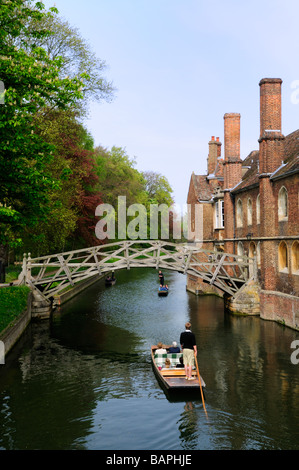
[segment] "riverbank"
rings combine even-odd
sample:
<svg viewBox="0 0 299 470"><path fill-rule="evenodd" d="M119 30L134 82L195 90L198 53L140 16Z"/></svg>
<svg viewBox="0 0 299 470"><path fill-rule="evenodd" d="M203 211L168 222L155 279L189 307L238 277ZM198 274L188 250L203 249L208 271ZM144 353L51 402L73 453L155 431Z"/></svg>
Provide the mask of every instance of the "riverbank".
<svg viewBox="0 0 299 470"><path fill-rule="evenodd" d="M26 329L31 320L31 313L32 295L30 289L26 286L13 286L0 289L0 331L1 353L0 364L5 364L5 356L12 348L15 345Z"/></svg>
<svg viewBox="0 0 299 470"><path fill-rule="evenodd" d="M12 323L22 314L27 307L28 297L30 292L30 288L26 286L11 286L9 287L5 287L0 289L0 334Z"/></svg>
<svg viewBox="0 0 299 470"><path fill-rule="evenodd" d="M0 288L0 340L4 346L4 353L7 354L17 342L24 332L32 319L36 319L40 320L49 318L54 308L63 304L70 300L90 286L101 280L104 276L95 275L93 277L81 282L55 297L53 304L47 306L45 313L38 300L27 286L12 286Z"/></svg>

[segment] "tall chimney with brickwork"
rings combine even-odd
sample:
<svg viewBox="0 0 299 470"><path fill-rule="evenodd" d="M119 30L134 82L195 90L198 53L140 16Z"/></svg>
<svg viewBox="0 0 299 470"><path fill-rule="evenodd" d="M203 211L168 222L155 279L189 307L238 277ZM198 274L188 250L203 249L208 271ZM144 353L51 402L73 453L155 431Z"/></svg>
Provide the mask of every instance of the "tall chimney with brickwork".
<svg viewBox="0 0 299 470"><path fill-rule="evenodd" d="M272 173L282 164L284 145L284 137L282 133L281 122L281 88L282 80L273 78L265 78L260 81L260 122L259 155L259 173L266 176Z"/></svg>
<svg viewBox="0 0 299 470"><path fill-rule="evenodd" d="M221 142L220 144L218 136L216 140L215 141L215 136L212 136L210 141L209 144L208 167L208 175L210 175L214 174L217 164L217 160L220 152L220 156L221 154Z"/></svg>
<svg viewBox="0 0 299 470"><path fill-rule="evenodd" d="M230 190L234 187L241 181L242 173L242 162L240 158L240 113L226 113L224 116L224 220L225 238L230 239L234 239L234 202L230 192ZM232 241L226 242L225 250L230 253L234 253L234 245Z"/></svg>
<svg viewBox="0 0 299 470"><path fill-rule="evenodd" d="M276 290L276 278L277 250L270 238L276 236L277 216L277 199L273 189L273 185L270 178L271 174L281 166L284 155L284 137L282 133L281 122L281 88L282 80L275 78L264 78L259 82L260 90L260 127L259 150L259 181L260 203L261 220L260 225L260 235L265 238L261 244L261 263L263 267L261 283L264 290Z"/></svg>

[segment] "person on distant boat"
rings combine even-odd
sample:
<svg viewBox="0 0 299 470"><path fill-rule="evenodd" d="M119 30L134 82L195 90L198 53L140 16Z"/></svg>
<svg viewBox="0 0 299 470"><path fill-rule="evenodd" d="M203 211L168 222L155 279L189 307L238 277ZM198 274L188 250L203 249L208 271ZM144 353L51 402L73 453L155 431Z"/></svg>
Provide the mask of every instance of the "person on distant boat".
<svg viewBox="0 0 299 470"><path fill-rule="evenodd" d="M167 352L165 348L163 348L163 346L162 342L159 342L157 345L158 349L155 350L155 355L156 353L159 354L167 354Z"/></svg>
<svg viewBox="0 0 299 470"><path fill-rule="evenodd" d="M162 272L160 270L159 273L159 279L160 285L164 285L164 276Z"/></svg>
<svg viewBox="0 0 299 470"><path fill-rule="evenodd" d="M183 352L183 359L185 370L187 380L194 380L194 377L192 377L192 369L194 366L194 357L197 353L197 348L195 335L191 331L191 323L187 322L185 325L185 331L181 333L180 338L180 342Z"/></svg>
<svg viewBox="0 0 299 470"><path fill-rule="evenodd" d="M177 346L177 342L173 341L172 345L169 349L169 353L180 353L180 348Z"/></svg>

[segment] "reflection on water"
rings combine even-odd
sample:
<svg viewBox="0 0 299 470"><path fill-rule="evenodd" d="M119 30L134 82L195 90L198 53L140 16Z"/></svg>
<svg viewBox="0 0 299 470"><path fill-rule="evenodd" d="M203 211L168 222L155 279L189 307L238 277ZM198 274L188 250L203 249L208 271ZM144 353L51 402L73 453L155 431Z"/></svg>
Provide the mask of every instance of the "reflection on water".
<svg viewBox="0 0 299 470"><path fill-rule="evenodd" d="M171 290L167 298L157 296L157 270L136 270L117 272L117 284L107 289L101 281L57 310L50 322L32 323L15 349L8 356L5 366L0 366L0 449L163 449L167 450L224 449L298 449L299 399L299 369L290 362L290 343L298 337L298 333L276 324L255 318L230 316L224 313L222 300L214 296L198 297L185 291L185 276L175 273L164 273ZM150 360L150 346L161 340L166 343L178 341L186 320L190 320L198 341L199 368L207 385L205 396L208 420L204 412L200 396L169 396L162 390L155 377Z"/></svg>

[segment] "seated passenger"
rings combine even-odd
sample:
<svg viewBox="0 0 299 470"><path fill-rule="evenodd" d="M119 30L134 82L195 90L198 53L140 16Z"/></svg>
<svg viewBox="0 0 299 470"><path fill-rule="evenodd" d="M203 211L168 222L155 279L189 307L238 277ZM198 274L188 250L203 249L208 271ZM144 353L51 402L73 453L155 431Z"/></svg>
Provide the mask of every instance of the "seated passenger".
<svg viewBox="0 0 299 470"><path fill-rule="evenodd" d="M169 358L168 357L165 361L165 368L170 368L171 366L171 362Z"/></svg>
<svg viewBox="0 0 299 470"><path fill-rule="evenodd" d="M176 342L174 340L172 344L172 345L169 349L169 353L180 353L180 348L178 347Z"/></svg>
<svg viewBox="0 0 299 470"><path fill-rule="evenodd" d="M155 355L156 353L159 354L167 354L167 352L165 348L163 348L163 346L162 342L159 342L157 345L158 348L155 351Z"/></svg>

